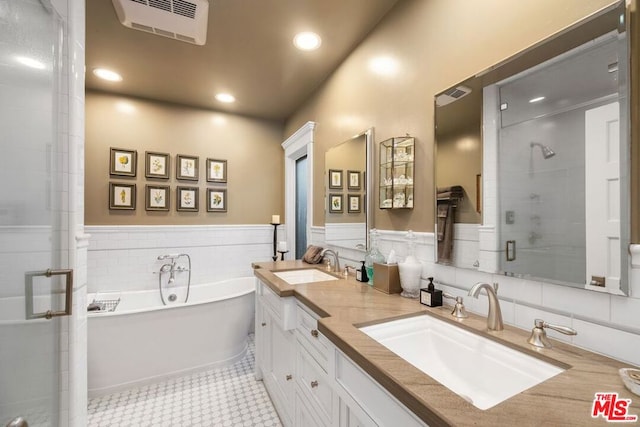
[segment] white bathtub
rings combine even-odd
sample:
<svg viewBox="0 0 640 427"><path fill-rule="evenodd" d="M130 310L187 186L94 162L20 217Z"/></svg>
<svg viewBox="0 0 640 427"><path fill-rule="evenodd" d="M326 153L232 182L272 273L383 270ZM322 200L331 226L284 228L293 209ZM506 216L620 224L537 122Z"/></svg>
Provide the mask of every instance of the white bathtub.
<svg viewBox="0 0 640 427"><path fill-rule="evenodd" d="M255 277L245 277L208 284L192 285L188 303L173 303L169 306L162 306L158 290L121 293L121 301L113 313L88 313L88 386L90 398L161 380L190 372L234 363L245 356L247 349L247 338L253 324Z"/></svg>

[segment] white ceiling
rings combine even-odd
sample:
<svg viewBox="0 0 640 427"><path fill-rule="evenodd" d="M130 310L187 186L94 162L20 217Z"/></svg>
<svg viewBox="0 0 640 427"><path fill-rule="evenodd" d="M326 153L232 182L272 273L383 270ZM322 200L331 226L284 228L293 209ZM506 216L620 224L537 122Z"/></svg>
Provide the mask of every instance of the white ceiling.
<svg viewBox="0 0 640 427"><path fill-rule="evenodd" d="M209 16L207 42L203 47L127 28L119 23L111 0L89 0L86 6L86 88L269 119L283 120L290 116L337 67L367 35L398 0L209 0ZM322 37L322 46L316 51L305 52L297 50L292 43L294 35L301 31L314 31ZM114 83L103 81L94 76L91 71L98 67L110 68L124 76L122 82ZM232 104L223 104L213 99L217 92L231 92L238 100Z"/></svg>

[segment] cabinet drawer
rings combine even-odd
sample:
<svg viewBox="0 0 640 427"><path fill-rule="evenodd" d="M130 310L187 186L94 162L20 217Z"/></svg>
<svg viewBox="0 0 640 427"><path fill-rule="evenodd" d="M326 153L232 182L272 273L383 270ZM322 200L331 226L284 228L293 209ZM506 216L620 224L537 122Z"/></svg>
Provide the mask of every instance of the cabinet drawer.
<svg viewBox="0 0 640 427"><path fill-rule="evenodd" d="M296 308L295 297L280 297L265 284L258 280L258 287L257 291L258 297L261 303L270 310L272 314L282 326L283 330L291 330L295 328Z"/></svg>
<svg viewBox="0 0 640 427"><path fill-rule="evenodd" d="M305 347L322 368L326 371L330 349L330 343L328 339L318 331L317 321L318 317L314 314L310 313L304 306L298 303L297 308L297 329L299 340Z"/></svg>
<svg viewBox="0 0 640 427"><path fill-rule="evenodd" d="M427 425L419 419L415 415L360 368L350 359L340 351L336 351L336 364L335 377L337 385L345 392L370 416L372 421L381 426L393 425L407 427L414 427Z"/></svg>
<svg viewBox="0 0 640 427"><path fill-rule="evenodd" d="M333 419L333 393L327 373L321 368L304 348L300 346L297 351L296 372L297 372L296 381L299 388L302 393L310 403L310 405L326 422L326 424L332 424L328 421Z"/></svg>

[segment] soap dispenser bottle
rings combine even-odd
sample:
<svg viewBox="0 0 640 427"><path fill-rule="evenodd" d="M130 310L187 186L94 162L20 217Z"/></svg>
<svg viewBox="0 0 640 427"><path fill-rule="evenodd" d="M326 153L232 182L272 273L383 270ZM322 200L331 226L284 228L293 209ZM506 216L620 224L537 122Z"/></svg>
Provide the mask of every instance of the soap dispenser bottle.
<svg viewBox="0 0 640 427"><path fill-rule="evenodd" d="M362 265L361 266L356 272L356 280L360 281L365 283L369 281L368 275L367 274L365 265L365 261L361 261Z"/></svg>
<svg viewBox="0 0 640 427"><path fill-rule="evenodd" d="M436 290L433 281L433 277L428 277L429 282L428 286L425 290L424 288L420 290L420 303L427 306L432 307L443 306L442 290Z"/></svg>
<svg viewBox="0 0 640 427"><path fill-rule="evenodd" d="M373 286L373 275L374 277L373 266L374 263L385 264L385 258L379 250L378 247L378 233L375 228L370 230L370 248L365 256L365 260L364 264L365 266L369 284Z"/></svg>

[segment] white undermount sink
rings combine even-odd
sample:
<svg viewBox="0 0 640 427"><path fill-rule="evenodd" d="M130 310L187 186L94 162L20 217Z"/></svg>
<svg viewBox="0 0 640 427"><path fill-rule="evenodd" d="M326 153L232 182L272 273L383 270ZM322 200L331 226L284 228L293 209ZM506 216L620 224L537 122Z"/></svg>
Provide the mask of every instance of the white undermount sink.
<svg viewBox="0 0 640 427"><path fill-rule="evenodd" d="M294 270L275 272L273 274L291 285L333 280L339 280L334 276L315 269L302 269L300 270Z"/></svg>
<svg viewBox="0 0 640 427"><path fill-rule="evenodd" d="M564 369L538 359L456 326L427 315L396 320L360 328L365 333L478 408L484 411L513 396L564 371Z"/></svg>

